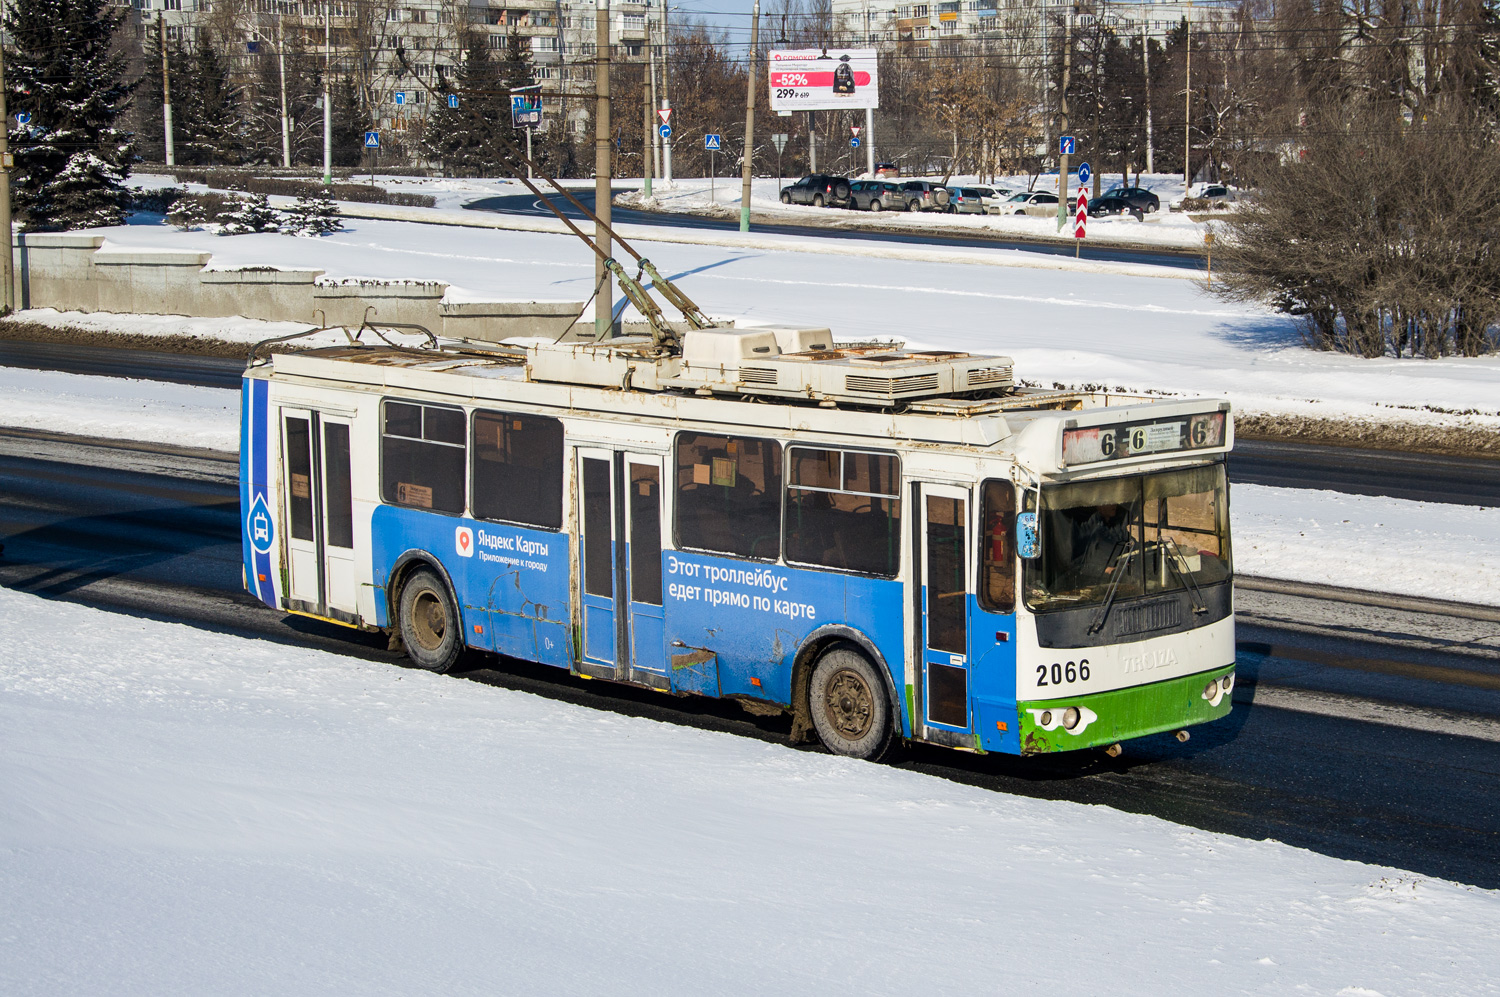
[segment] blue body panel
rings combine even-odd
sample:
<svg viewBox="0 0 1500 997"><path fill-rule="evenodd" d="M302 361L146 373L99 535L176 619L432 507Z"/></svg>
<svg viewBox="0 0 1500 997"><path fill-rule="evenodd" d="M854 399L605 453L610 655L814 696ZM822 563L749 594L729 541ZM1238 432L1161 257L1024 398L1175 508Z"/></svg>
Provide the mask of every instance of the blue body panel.
<svg viewBox="0 0 1500 997"><path fill-rule="evenodd" d="M975 595L969 597L970 692L973 728L984 750L1018 754L1021 750L1016 698L1016 618L1014 614L996 614L983 609ZM998 640L997 634L1005 634L1005 641Z"/></svg>
<svg viewBox="0 0 1500 997"><path fill-rule="evenodd" d="M767 564L691 552L667 551L664 556L663 577L667 641L685 645L672 651L713 651L713 660L684 667L673 662L670 669L673 691L701 692L711 695L742 695L786 704L791 702L792 665L797 650L812 631L829 624L841 624L864 634L884 658L897 691L904 687L903 608L901 581Z"/></svg>
<svg viewBox="0 0 1500 997"><path fill-rule="evenodd" d="M277 609L272 554L277 540L275 522L268 493L269 469L268 449L271 418L268 408L268 382L262 379L243 378L242 383L241 443L240 454L240 499L242 522L242 558L246 589L267 605Z"/></svg>
<svg viewBox="0 0 1500 997"><path fill-rule="evenodd" d="M454 588L460 607L466 644L472 647L563 667L572 666L569 593L569 538L564 534L383 505L376 508L371 521L371 543L377 622L379 626L390 626L385 591L392 570L405 554L422 551L442 566ZM461 532L468 530L469 544L460 543Z"/></svg>

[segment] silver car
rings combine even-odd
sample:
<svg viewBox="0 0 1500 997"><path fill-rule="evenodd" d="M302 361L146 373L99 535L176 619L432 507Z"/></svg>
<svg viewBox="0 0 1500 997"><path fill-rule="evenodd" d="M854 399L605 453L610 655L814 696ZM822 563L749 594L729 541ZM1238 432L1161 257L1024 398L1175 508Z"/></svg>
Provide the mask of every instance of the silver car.
<svg viewBox="0 0 1500 997"><path fill-rule="evenodd" d="M901 185L893 182L877 180L863 180L850 183L850 208L856 210L882 211L887 210L907 210L907 203Z"/></svg>
<svg viewBox="0 0 1500 997"><path fill-rule="evenodd" d="M980 190L974 187L959 187L955 186L948 188L950 196L948 207L949 213L964 214L977 214L982 215L986 213L986 206L984 197Z"/></svg>

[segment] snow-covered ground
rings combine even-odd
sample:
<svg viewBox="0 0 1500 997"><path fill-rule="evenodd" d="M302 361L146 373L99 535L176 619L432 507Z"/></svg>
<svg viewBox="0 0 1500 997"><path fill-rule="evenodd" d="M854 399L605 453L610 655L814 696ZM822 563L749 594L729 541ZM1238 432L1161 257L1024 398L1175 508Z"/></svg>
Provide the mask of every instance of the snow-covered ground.
<svg viewBox="0 0 1500 997"><path fill-rule="evenodd" d="M0 589L0 991L8 995L520 994L961 993L1444 995L1490 994L1499 966L1500 894L1267 842L1244 840L1098 807L992 793L905 771L597 711L506 690L328 654L122 616Z"/></svg>
<svg viewBox="0 0 1500 997"><path fill-rule="evenodd" d="M1481 508L1246 484L1235 486L1231 506L1237 571L1247 575L1500 605L1500 507ZM237 451L239 399L236 391L0 367L0 424L68 433Z"/></svg>
<svg viewBox="0 0 1500 997"><path fill-rule="evenodd" d="M1368 360L1307 350L1298 324L1259 305L1225 303L1211 296L1196 281L1004 266L1009 258L1034 260L1036 255L1004 250L965 250L1003 265L969 266L962 263L854 256L837 240L801 240L813 252L656 242L647 233L633 242L710 313L746 323L826 324L843 338L899 337L919 346L1005 353L1015 357L1018 377L1043 386L1099 384L1113 387L1229 397L1242 412L1500 429L1500 357ZM448 281L454 298L586 300L593 284L593 258L585 246L570 236L357 219L347 231L318 240L270 234L223 237L146 224L104 230L110 245L207 249L218 266L276 265L325 268L331 278L365 277ZM913 247L880 243L895 255Z"/></svg>

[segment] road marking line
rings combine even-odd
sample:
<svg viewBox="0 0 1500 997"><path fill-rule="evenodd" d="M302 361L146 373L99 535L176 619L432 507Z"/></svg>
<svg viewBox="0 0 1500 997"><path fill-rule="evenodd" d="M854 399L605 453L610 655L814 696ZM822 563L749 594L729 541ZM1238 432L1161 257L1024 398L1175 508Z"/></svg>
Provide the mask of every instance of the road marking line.
<svg viewBox="0 0 1500 997"><path fill-rule="evenodd" d="M1319 692L1257 683L1254 687L1241 686L1234 691L1234 702L1426 732L1444 734L1500 743L1500 721L1420 707L1402 705L1333 693Z"/></svg>

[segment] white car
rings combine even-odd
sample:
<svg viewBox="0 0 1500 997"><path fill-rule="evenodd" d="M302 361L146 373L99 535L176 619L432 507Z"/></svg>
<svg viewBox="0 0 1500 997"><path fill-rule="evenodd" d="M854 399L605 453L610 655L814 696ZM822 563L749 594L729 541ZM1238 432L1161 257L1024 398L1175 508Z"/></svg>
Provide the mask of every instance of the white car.
<svg viewBox="0 0 1500 997"><path fill-rule="evenodd" d="M1014 195L1000 205L998 213L1002 214L1023 215L1042 217L1048 217L1056 214L1058 202L1058 194L1048 191L1024 191Z"/></svg>
<svg viewBox="0 0 1500 997"><path fill-rule="evenodd" d="M1239 194L1236 188L1229 185L1218 183L1195 183L1189 190L1187 198L1173 201L1170 205L1172 210L1181 210L1183 203L1185 199L1193 199L1223 202L1233 202L1238 200Z"/></svg>

